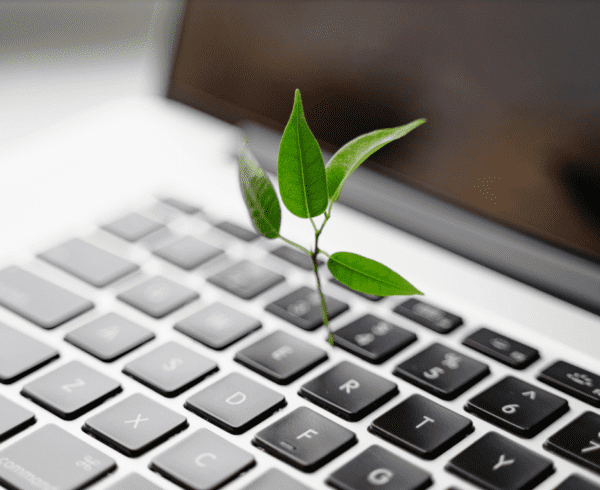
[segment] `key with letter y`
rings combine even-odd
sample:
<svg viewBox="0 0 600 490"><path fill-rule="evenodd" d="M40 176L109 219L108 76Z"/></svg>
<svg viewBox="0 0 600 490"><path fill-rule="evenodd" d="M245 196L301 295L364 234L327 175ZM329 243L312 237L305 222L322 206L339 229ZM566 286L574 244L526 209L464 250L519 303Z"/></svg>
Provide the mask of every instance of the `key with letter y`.
<svg viewBox="0 0 600 490"><path fill-rule="evenodd" d="M495 432L489 432L451 460L446 466L447 470L486 489L493 490L523 490L533 488L544 480L554 472L553 463L547 459Z"/></svg>

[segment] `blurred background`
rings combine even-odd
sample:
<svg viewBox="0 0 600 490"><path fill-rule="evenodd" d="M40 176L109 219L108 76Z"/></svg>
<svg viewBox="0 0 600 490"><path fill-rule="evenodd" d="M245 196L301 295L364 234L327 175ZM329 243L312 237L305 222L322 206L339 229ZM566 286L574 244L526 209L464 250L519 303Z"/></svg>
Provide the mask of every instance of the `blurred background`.
<svg viewBox="0 0 600 490"><path fill-rule="evenodd" d="M475 2L407 1L182 1L28 1L0 3L0 143L22 137L94 105L120 97L152 95L167 96L233 123L249 118L281 132L292 109L294 89L300 88L307 122L323 148L333 151L356 136L377 129L397 126L425 116L427 124L378 151L363 165L533 237L539 237L600 262L600 1L479 1ZM178 22L185 8L188 12L185 24Z"/></svg>
<svg viewBox="0 0 600 490"><path fill-rule="evenodd" d="M570 1L473 1L447 2L431 0L407 1L199 1L190 1L169 89L169 96L236 124L243 118L257 121L282 132L292 110L294 89L300 88L307 123L322 146L332 152L356 136L378 129L398 126L424 116L429 122L376 152L363 166L420 189L450 203L532 236L541 238L600 262L600 2Z"/></svg>
<svg viewBox="0 0 600 490"><path fill-rule="evenodd" d="M81 0L9 1L1 0L0 5L0 144L27 135L96 105L121 97L165 94L171 55L178 21L184 4L183 0L155 0L137 1L129 0L87 1Z"/></svg>

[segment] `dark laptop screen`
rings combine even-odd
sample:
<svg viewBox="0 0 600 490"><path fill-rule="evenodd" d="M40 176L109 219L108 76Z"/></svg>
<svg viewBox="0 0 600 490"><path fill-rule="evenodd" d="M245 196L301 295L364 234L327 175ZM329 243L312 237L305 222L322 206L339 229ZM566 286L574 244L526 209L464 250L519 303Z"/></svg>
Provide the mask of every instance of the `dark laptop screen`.
<svg viewBox="0 0 600 490"><path fill-rule="evenodd" d="M248 118L282 132L292 110L294 89L300 88L307 122L323 148L332 152L355 136L377 129L398 126L424 116L429 121L405 137L380 149L363 165L475 213L600 262L600 8L600 2L574 2L565 0L556 2L306 1L189 1L170 80L169 97L233 123Z"/></svg>

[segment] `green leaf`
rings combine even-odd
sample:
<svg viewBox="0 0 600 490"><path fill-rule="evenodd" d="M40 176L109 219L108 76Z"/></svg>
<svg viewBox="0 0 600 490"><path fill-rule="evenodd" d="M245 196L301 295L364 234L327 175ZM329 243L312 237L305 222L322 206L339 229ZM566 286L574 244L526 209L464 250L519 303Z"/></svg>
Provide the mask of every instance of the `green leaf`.
<svg viewBox="0 0 600 490"><path fill-rule="evenodd" d="M290 212L301 218L307 218L317 216L324 212L328 203L325 168L320 148L305 119L299 90L296 89L293 109L280 143L277 169L280 193L283 202Z"/></svg>
<svg viewBox="0 0 600 490"><path fill-rule="evenodd" d="M376 151L387 144L404 136L414 129L426 122L426 119L419 119L400 127L376 130L366 134L360 135L344 145L336 152L328 163L326 169L326 177L328 189L328 197L333 201L337 201L345 182L355 169Z"/></svg>
<svg viewBox="0 0 600 490"><path fill-rule="evenodd" d="M375 261L353 253L345 252L339 252L331 255L328 261L328 268L336 279L350 288L363 293L381 296L404 295L424 295L418 290L399 275L387 267Z"/></svg>
<svg viewBox="0 0 600 490"><path fill-rule="evenodd" d="M251 218L258 232L264 236L271 239L277 238L279 234L281 219L281 211L279 202L274 189L268 177L256 161L246 150L242 149L238 160L239 164L241 189Z"/></svg>

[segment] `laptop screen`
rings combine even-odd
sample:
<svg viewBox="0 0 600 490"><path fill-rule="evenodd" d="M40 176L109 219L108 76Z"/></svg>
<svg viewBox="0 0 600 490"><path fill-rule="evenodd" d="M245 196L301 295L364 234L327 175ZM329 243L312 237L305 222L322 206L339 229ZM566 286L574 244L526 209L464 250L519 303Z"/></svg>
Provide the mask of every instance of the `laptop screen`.
<svg viewBox="0 0 600 490"><path fill-rule="evenodd" d="M399 126L424 117L429 122L379 150L363 165L376 172L419 189L456 206L600 263L600 128L600 2L508 2L304 1L300 2L262 1L189 1L170 80L168 96L232 123L250 119L282 132L292 111L294 90L300 88L307 123L323 148L332 152L356 136L377 129Z"/></svg>

